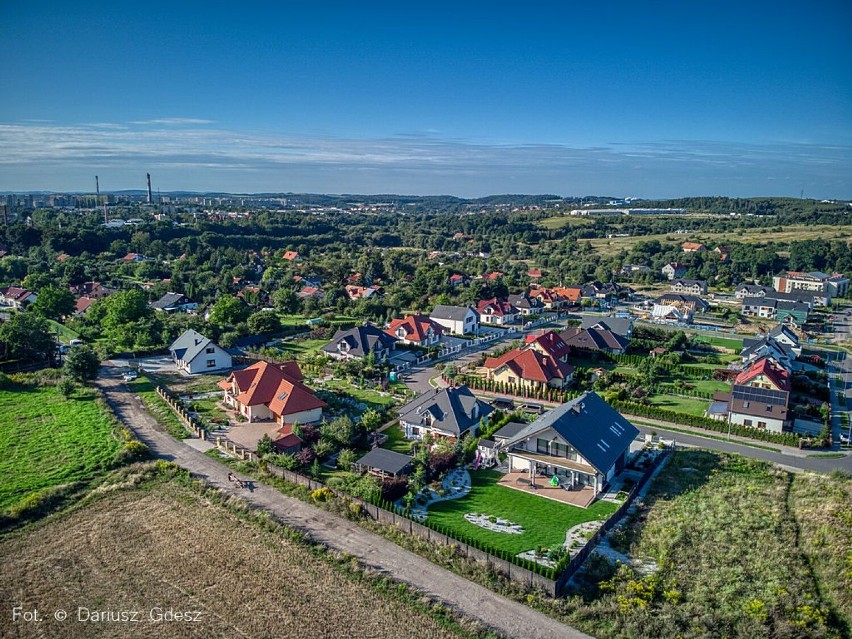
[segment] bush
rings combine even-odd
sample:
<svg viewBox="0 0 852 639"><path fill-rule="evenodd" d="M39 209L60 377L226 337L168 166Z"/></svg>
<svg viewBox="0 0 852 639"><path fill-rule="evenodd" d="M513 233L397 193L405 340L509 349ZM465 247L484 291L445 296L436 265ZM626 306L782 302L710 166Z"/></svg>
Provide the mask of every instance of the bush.
<svg viewBox="0 0 852 639"><path fill-rule="evenodd" d="M402 478L393 478L391 479L385 479L382 481L381 490L382 498L392 502L402 498L408 491L408 483L406 479Z"/></svg>
<svg viewBox="0 0 852 639"><path fill-rule="evenodd" d="M76 389L76 384L71 378L67 377L63 377L57 384L57 388L62 395L67 399L73 394Z"/></svg>
<svg viewBox="0 0 852 639"><path fill-rule="evenodd" d="M313 449L318 459L322 460L327 458L333 454L337 448L336 443L324 438L322 438L314 444Z"/></svg>
<svg viewBox="0 0 852 639"><path fill-rule="evenodd" d="M357 458L356 453L350 449L344 449L340 451L337 460L337 466L342 470L347 471L351 471Z"/></svg>
<svg viewBox="0 0 852 639"><path fill-rule="evenodd" d="M141 442L136 440L132 440L125 443L122 449L117 452L114 461L116 465L122 465L141 461L147 459L151 456L151 452L148 446Z"/></svg>
<svg viewBox="0 0 852 639"><path fill-rule="evenodd" d="M264 434L262 438L258 442L256 448L257 455L263 458L275 452L274 444L269 434Z"/></svg>

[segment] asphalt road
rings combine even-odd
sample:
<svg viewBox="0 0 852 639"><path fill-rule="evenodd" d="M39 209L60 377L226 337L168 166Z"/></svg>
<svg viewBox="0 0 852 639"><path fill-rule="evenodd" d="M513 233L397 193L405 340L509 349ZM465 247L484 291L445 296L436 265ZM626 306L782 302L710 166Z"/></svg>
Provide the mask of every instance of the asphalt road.
<svg viewBox="0 0 852 639"><path fill-rule="evenodd" d="M214 487L270 512L287 526L305 533L313 540L341 552L350 554L367 566L406 583L508 637L536 639L591 639L587 635L517 602L505 598L440 567L347 520L298 500L245 476L237 476L253 484L253 490L240 489L227 480L230 468L168 435L120 380L120 368L108 365L103 367L97 383L120 419L157 457L174 462Z"/></svg>

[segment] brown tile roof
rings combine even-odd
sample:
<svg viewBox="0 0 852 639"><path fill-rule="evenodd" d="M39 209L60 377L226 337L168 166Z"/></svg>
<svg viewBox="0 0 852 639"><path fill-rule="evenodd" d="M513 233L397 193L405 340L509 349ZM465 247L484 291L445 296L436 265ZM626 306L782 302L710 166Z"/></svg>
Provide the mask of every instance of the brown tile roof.
<svg viewBox="0 0 852 639"><path fill-rule="evenodd" d="M497 358L486 358L485 367L496 370L505 365L520 378L526 380L546 383L553 379L565 379L571 376L573 369L571 365L559 361L534 349L521 350L515 349Z"/></svg>
<svg viewBox="0 0 852 639"><path fill-rule="evenodd" d="M313 395L312 391L302 384L303 376L296 362L291 361L277 366L266 362L259 362L245 369L233 372L229 378L218 385L228 391L232 381L236 384L237 395L236 399L240 404L248 406L265 405L278 416L284 416L325 406L325 403Z"/></svg>
<svg viewBox="0 0 852 639"><path fill-rule="evenodd" d="M427 337L427 332L430 327L434 334L441 335L444 330L442 326L427 316L422 314L415 314L399 319L392 320L388 328L384 331L393 337L397 338L397 331L401 326L405 331L406 335L404 339L414 342L423 342Z"/></svg>
<svg viewBox="0 0 852 639"><path fill-rule="evenodd" d="M763 357L744 370L736 377L735 385L747 385L751 380L760 375L765 375L778 390L785 391L789 391L789 380L787 371L769 357Z"/></svg>

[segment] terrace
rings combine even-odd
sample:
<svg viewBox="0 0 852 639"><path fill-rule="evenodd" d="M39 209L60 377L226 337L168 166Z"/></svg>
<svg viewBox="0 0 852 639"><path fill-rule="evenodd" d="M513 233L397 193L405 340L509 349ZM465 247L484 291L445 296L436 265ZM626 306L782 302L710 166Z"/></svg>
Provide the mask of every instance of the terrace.
<svg viewBox="0 0 852 639"><path fill-rule="evenodd" d="M573 489L568 489L563 486L552 486L546 476L539 475L535 484L531 483L528 472L523 471L519 472L509 472L496 483L501 486L581 508L586 508L595 500L595 490L588 485Z"/></svg>

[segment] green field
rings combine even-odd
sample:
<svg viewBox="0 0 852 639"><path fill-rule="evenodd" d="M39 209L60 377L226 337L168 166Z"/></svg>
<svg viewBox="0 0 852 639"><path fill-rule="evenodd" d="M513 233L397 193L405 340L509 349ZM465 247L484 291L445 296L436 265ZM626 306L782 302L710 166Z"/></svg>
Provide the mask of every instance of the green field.
<svg viewBox="0 0 852 639"><path fill-rule="evenodd" d="M366 404L371 408L379 410L383 410L390 406L395 400L391 395L383 395L376 391L368 389L362 389L343 380L336 379L324 382L324 388L329 390L342 391L351 396L357 400Z"/></svg>
<svg viewBox="0 0 852 639"><path fill-rule="evenodd" d="M136 380L129 382L128 386L133 393L141 397L146 408L159 423L166 428L167 432L173 437L180 439L188 438L190 434L178 419L174 412L156 392L156 385L144 375L140 375Z"/></svg>
<svg viewBox="0 0 852 639"><path fill-rule="evenodd" d="M55 320L47 320L51 327L63 343L67 344L73 339L78 339L81 335Z"/></svg>
<svg viewBox="0 0 852 639"><path fill-rule="evenodd" d="M617 505L609 502L597 502L585 509L562 503L502 486L496 485L502 474L494 471L480 470L472 474L473 484L469 495L460 499L440 502L428 508L428 520L450 530L452 535L461 539L472 538L488 546L514 554L534 549L539 546L552 547L564 544L566 531L575 525L588 521L605 519L617 509ZM464 514L473 512L505 518L524 527L525 532L519 535L493 532L465 521Z"/></svg>
<svg viewBox="0 0 852 639"><path fill-rule="evenodd" d="M308 354L312 355L318 353L323 346L328 343L328 339L305 339L297 341L282 341L275 347L279 350L287 357L296 357L299 355Z"/></svg>
<svg viewBox="0 0 852 639"><path fill-rule="evenodd" d="M380 447L404 454L410 454L413 441L406 440L403 432L399 425L394 425L381 432L388 436L388 440Z"/></svg>
<svg viewBox="0 0 852 639"><path fill-rule="evenodd" d="M702 416L709 405L709 400L683 397L666 394L656 394L649 397L651 404L660 408L689 415Z"/></svg>
<svg viewBox="0 0 852 639"><path fill-rule="evenodd" d="M34 493L68 483L89 481L109 469L122 444L114 435L114 423L110 415L95 401L95 392L79 390L72 398L65 400L55 387L19 386L9 390L0 390L0 414L2 418L0 435L0 510L6 510L20 503Z"/></svg>
<svg viewBox="0 0 852 639"><path fill-rule="evenodd" d="M734 350L738 352L743 349L742 348L743 339L727 338L715 336L699 335L695 335L695 341L697 342L709 344L709 345Z"/></svg>

